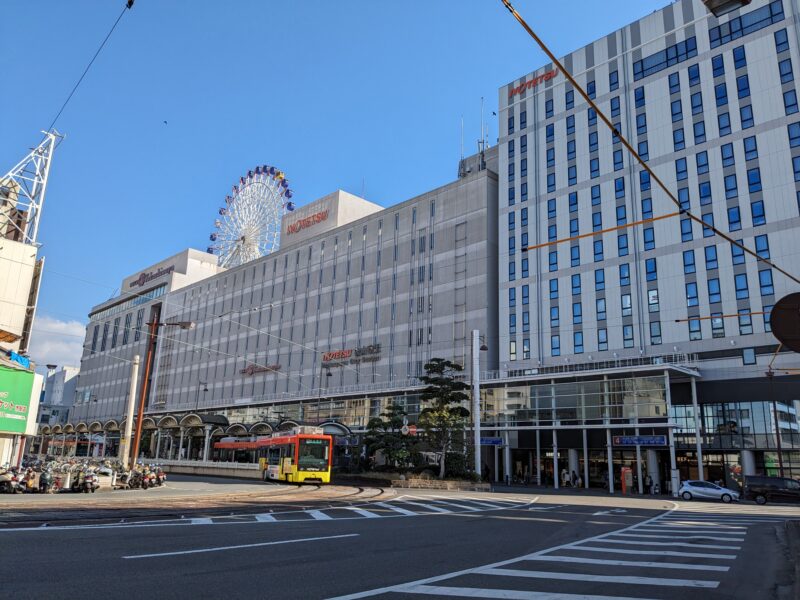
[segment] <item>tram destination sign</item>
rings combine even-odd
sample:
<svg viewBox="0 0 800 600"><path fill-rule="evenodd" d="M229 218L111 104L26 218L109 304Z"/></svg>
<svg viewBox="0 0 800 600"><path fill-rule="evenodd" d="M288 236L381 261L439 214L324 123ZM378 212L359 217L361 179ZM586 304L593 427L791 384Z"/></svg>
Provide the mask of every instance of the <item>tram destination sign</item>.
<svg viewBox="0 0 800 600"><path fill-rule="evenodd" d="M612 442L614 446L667 446L667 436L663 435L645 435L643 436L612 436Z"/></svg>

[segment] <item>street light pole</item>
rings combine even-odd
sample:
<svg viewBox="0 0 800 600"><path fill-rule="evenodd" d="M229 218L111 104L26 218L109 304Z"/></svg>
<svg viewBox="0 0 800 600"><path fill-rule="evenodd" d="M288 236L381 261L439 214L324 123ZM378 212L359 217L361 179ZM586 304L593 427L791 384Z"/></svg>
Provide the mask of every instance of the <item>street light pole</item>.
<svg viewBox="0 0 800 600"><path fill-rule="evenodd" d="M472 400L474 459L474 470L479 479L482 475L481 458L481 452L480 393L480 352L489 350L485 344L481 344L480 331L476 329L472 331L472 350L471 352L472 364L471 370L472 374Z"/></svg>
<svg viewBox="0 0 800 600"><path fill-rule="evenodd" d="M140 357L138 354L134 356L131 371L125 426L123 436L120 441L120 445L118 457L125 466L130 468L131 464L129 460L129 455L132 425L134 410L137 380L140 361Z"/></svg>

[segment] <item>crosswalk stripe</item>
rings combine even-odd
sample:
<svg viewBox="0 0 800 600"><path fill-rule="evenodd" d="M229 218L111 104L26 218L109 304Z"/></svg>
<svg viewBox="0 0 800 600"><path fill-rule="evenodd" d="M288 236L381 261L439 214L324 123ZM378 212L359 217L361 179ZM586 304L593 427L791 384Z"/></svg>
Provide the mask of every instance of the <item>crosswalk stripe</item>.
<svg viewBox="0 0 800 600"><path fill-rule="evenodd" d="M192 525L209 525L213 524L213 520L210 518L192 518L191 521Z"/></svg>
<svg viewBox="0 0 800 600"><path fill-rule="evenodd" d="M606 543L645 546L655 546L659 547L666 546L682 547L729 550L741 550L741 546L729 545L701 544L682 542L657 542L641 541L619 540L608 538L603 538L601 542ZM624 534L615 534L619 536Z"/></svg>
<svg viewBox="0 0 800 600"><path fill-rule="evenodd" d="M541 571L532 571L512 569L494 568L478 571L479 574L484 574L501 576L520 577L543 579L577 581L630 584L653 585L677 587L717 588L720 582L709 580L697 580L628 576L600 575L577 573L564 573Z"/></svg>
<svg viewBox="0 0 800 600"><path fill-rule="evenodd" d="M461 510L472 511L480 510L480 507L463 505L464 504L459 504L451 501L443 500L438 500L435 502L449 506L452 506L461 509Z"/></svg>
<svg viewBox="0 0 800 600"><path fill-rule="evenodd" d="M413 505L420 506L434 512L443 513L450 513L453 511L446 509L428 504L408 500L404 500L403 503Z"/></svg>
<svg viewBox="0 0 800 600"><path fill-rule="evenodd" d="M400 507L394 506L388 503L380 502L376 502L375 505L407 516L416 516L418 513L413 512Z"/></svg>
<svg viewBox="0 0 800 600"><path fill-rule="evenodd" d="M505 504L499 501L492 501L488 502L484 500L470 497L463 498L472 502L476 504L482 505L489 508L509 508L509 504Z"/></svg>
<svg viewBox="0 0 800 600"><path fill-rule="evenodd" d="M733 554L718 554L670 551L659 549L648 550L598 547L593 547L581 545L569 546L571 550L595 552L621 554L641 555L652 554L663 556L688 557L713 559L728 560L734 560L737 556Z"/></svg>
<svg viewBox="0 0 800 600"><path fill-rule="evenodd" d="M318 510L308 510L307 513L313 518L317 520L332 520L332 517Z"/></svg>
<svg viewBox="0 0 800 600"><path fill-rule="evenodd" d="M659 527L677 529L689 528L697 526L701 528L710 527L717 529L719 528L726 529L747 529L747 525L716 524L709 522L699 521L695 522L673 521L667 522L656 522L650 527Z"/></svg>
<svg viewBox="0 0 800 600"><path fill-rule="evenodd" d="M721 531L715 528L708 527L702 528L693 527L689 528L671 528L649 526L645 527L632 529L632 531L651 533L663 533L672 532L681 536L684 533L696 533L700 534L705 533L713 534L719 536L740 536L744 534L744 531Z"/></svg>
<svg viewBox="0 0 800 600"><path fill-rule="evenodd" d="M623 533L611 533L610 535L635 538L658 539L675 539L674 536L667 535L647 534ZM687 536L681 536L682 539L709 539L719 541L732 541L739 542L744 541L744 537L734 538L717 538L711 535L691 535Z"/></svg>
<svg viewBox="0 0 800 600"><path fill-rule="evenodd" d="M275 517L269 514L256 514L255 516L255 520L259 522L272 522L276 521Z"/></svg>
<svg viewBox="0 0 800 600"><path fill-rule="evenodd" d="M356 507L342 507L346 509L354 512L361 515L366 518L381 518L381 515Z"/></svg>
<svg viewBox="0 0 800 600"><path fill-rule="evenodd" d="M402 588L395 591L403 593L474 598L482 598L512 600L644 600L644 599L627 597L561 593L528 591L500 589L488 589L423 585L417 585Z"/></svg>
<svg viewBox="0 0 800 600"><path fill-rule="evenodd" d="M593 559L581 557L573 557L546 555L527 556L523 560L530 561L561 562L571 563L592 564L619 566L627 566L670 569L716 571L729 571L729 566L709 565L702 565L686 563L655 562L651 561L631 561L604 559Z"/></svg>

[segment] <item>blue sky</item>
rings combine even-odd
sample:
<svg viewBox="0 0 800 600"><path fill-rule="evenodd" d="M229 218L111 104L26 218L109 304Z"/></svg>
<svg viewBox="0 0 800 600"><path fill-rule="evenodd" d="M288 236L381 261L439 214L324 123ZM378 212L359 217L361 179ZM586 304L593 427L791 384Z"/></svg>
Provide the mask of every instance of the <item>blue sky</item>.
<svg viewBox="0 0 800 600"><path fill-rule="evenodd" d="M387 207L455 179L460 142L460 118L464 117L466 153L473 153L479 133L480 97L485 97L491 144L497 137L496 107L499 87L547 62L499 0L414 0L392 1L138 0L120 24L56 126L67 137L56 151L40 232L46 264L32 353L39 363L73 361L89 307L110 297L123 277L189 246L205 249L218 207L238 177L259 163L283 167L300 205L339 188L364 196ZM11 167L36 143L124 5L123 0L4 0L0 60L7 91L0 101L0 172ZM518 0L514 4L559 57L665 5L667 0L574 0L570 3Z"/></svg>

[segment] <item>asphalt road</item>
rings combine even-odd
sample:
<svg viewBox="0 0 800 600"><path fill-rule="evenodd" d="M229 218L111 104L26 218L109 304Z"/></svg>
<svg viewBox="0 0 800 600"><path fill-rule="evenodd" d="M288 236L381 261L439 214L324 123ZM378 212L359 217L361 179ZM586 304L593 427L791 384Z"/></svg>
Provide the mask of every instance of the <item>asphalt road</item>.
<svg viewBox="0 0 800 600"><path fill-rule="evenodd" d="M201 516L167 522L90 526L82 525L0 530L0 557L4 566L3 596L19 598L128 597L152 595L162 598L358 598L465 597L567 600L599 600L605 598L757 599L779 598L791 588L792 574L781 537L786 519L800 517L798 508L741 506L672 502L661 500L525 494L428 493L412 491L381 499L329 502L325 506L284 503L259 513Z"/></svg>

